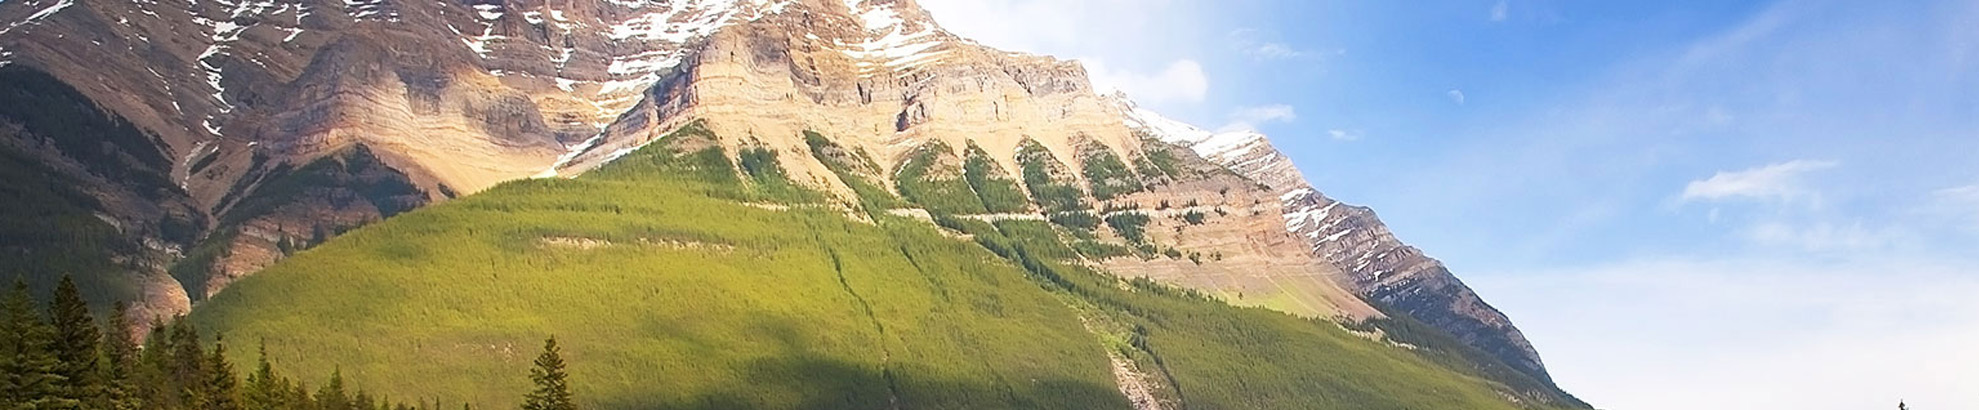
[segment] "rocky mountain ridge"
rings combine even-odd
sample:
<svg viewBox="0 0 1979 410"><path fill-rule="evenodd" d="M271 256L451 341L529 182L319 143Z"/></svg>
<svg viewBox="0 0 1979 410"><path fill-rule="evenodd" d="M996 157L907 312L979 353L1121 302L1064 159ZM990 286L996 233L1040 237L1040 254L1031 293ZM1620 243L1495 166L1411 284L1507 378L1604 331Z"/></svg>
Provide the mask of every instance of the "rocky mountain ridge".
<svg viewBox="0 0 1979 410"><path fill-rule="evenodd" d="M45 113L21 111L0 116L3 153L58 170L35 175L81 186L67 215L130 243L98 270L99 301L133 300L140 317L167 317L290 255L364 224L511 180L577 176L653 143L720 147L749 173L764 165L850 210L865 207L943 219L1038 220L1088 250L1085 262L1115 275L1186 287L1235 304L1351 323L1386 316L1365 297L1462 336L1510 330L1514 359L1525 357L1543 379L1544 369L1510 324L1427 258L1388 235L1370 213L1346 225L1310 218L1333 203L1305 186L1296 169L1261 136L1155 131L1191 128L1095 93L1079 63L991 48L946 32L912 0L453 0L429 2L390 0L134 1L11 0L0 9L0 81L57 84L68 92L13 87L23 99L79 108L63 116L111 119L99 127L80 131L37 125ZM1447 321L1434 306L1441 294L1470 302ZM667 140L689 123L708 129L711 140ZM0 248L32 254L45 250L6 241Z"/></svg>
<svg viewBox="0 0 1979 410"><path fill-rule="evenodd" d="M1489 353L1534 378L1552 383L1538 354L1508 317L1488 304L1453 275L1442 263L1395 237L1370 208L1351 205L1326 196L1309 184L1299 169L1262 134L1251 130L1212 132L1161 116L1120 96L1115 96L1130 126L1159 139L1187 147L1236 172L1270 187L1284 207L1284 229L1303 239L1312 254L1321 257L1348 275L1351 289L1359 295L1457 336L1462 342Z"/></svg>

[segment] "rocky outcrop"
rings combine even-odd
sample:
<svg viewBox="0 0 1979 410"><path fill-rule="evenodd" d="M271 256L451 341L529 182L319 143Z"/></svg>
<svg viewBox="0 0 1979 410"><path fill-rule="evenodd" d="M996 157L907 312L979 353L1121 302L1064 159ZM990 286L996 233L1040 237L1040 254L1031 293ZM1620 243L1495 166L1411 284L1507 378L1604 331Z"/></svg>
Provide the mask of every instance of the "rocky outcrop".
<svg viewBox="0 0 1979 410"><path fill-rule="evenodd" d="M1250 131L1215 133L1173 120L1137 106L1123 96L1115 97L1131 126L1155 138L1186 146L1217 163L1270 188L1285 215L1283 229L1299 237L1308 251L1342 271L1354 293L1455 336L1460 341L1479 350L1548 385L1552 383L1536 351L1504 314L1490 306L1439 262L1397 239L1369 208L1349 205L1327 197L1311 186L1292 162L1274 147L1263 134Z"/></svg>
<svg viewBox="0 0 1979 410"><path fill-rule="evenodd" d="M923 150L945 146L928 179L979 202L982 220L1050 220L1072 233L1129 250L1085 261L1114 273L1185 286L1243 305L1264 306L1310 317L1370 318L1382 316L1356 293L1451 330L1482 336L1511 326L1432 262L1380 230L1370 214L1350 231L1326 231L1333 241L1310 243L1316 226L1347 227L1309 218L1322 197L1290 195L1303 178L1259 136L1195 141L1146 139L1131 124L1138 111L1094 93L1080 64L993 49L947 32L911 0L634 0L305 0L169 2L11 0L0 9L0 69L39 73L129 128L112 157L81 154L82 150L16 150L23 163L73 164L71 178L92 181L78 212L97 214L132 244L103 259L150 261L147 274L105 283L136 289L112 298L146 300L144 312L169 315L298 249L370 221L517 178L577 175L654 142L689 123L701 124L720 138L696 145L773 150L789 178L850 203L860 201L848 174L898 194L901 171ZM67 136L18 131L17 146L33 148ZM1536 357L1512 329L1502 351ZM829 153L815 155L810 135L830 140Z"/></svg>

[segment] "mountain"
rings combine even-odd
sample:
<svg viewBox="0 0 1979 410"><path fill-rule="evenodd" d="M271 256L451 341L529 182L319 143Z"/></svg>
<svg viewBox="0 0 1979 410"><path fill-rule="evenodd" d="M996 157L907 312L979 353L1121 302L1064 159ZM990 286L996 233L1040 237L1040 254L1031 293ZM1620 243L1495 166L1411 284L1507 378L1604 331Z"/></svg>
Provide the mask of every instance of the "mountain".
<svg viewBox="0 0 1979 410"><path fill-rule="evenodd" d="M1465 344L1485 352L1525 374L1550 386L1552 382L1537 352L1505 314L1490 306L1439 262L1396 238L1369 208L1347 204L1328 197L1311 186L1295 165L1272 145L1265 135L1252 131L1211 132L1167 118L1139 106L1121 96L1114 97L1130 127L1161 140L1190 148L1208 159L1271 188L1283 205L1285 229L1303 239L1313 253L1348 274L1350 287L1356 294L1455 336Z"/></svg>
<svg viewBox="0 0 1979 410"><path fill-rule="evenodd" d="M686 385L642 382L639 371L670 362L703 374L701 406L798 407L824 392L887 385L888 392L847 396L844 403L896 403L925 392L917 407L1028 407L1025 402L1117 406L1112 388L1141 406L1425 408L1586 407L1536 373L1425 307L1371 293L1363 266L1346 266L1296 228L1311 203L1285 200L1282 176L1230 161L1220 151L1134 126L1142 111L1094 92L1081 65L1049 57L996 50L947 32L911 0L492 1L302 0L173 3L11 0L0 7L0 167L1 249L22 257L4 268L44 288L65 273L79 277L96 304L129 300L140 319L189 314L205 328L269 341L287 364L315 372L339 368L370 384L415 384L499 404L514 345L552 331L565 335L578 363L594 345L602 393L630 398ZM719 383L792 383L770 393L711 391ZM692 355L695 344L779 353L767 356ZM795 376L817 368L845 376L840 386ZM810 313L841 319L781 326L764 320L806 321ZM925 339L884 330L896 326L941 334ZM1405 248L1384 232L1366 246ZM684 402L627 402L619 407L685 406ZM1417 280L1395 284L1417 290L1440 282ZM761 337L802 341L775 349Z"/></svg>

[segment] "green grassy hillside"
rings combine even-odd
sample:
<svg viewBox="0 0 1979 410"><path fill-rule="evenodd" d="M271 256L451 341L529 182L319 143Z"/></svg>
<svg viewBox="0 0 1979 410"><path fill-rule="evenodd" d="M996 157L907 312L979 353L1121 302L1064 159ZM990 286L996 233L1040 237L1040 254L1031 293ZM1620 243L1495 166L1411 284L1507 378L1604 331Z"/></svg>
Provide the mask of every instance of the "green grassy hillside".
<svg viewBox="0 0 1979 410"><path fill-rule="evenodd" d="M732 158L718 149L676 150L712 136L693 127L579 179L518 181L353 231L250 277L196 307L192 321L233 341L264 341L276 366L292 374L326 374L338 369L352 384L402 400L430 397L488 408L513 407L527 387L526 372L540 340L554 334L563 345L579 399L593 408L773 408L836 409L1129 408L1109 368L1108 353L1129 359L1148 374L1158 396L1194 409L1510 409L1495 385L1445 368L1403 349L1353 335L1328 322L1305 320L1261 309L1240 308L1143 281L1125 282L1065 261L1075 253L1049 241L1041 224L970 225L974 243L923 222L878 216L864 223L768 180L781 173L738 173Z"/></svg>

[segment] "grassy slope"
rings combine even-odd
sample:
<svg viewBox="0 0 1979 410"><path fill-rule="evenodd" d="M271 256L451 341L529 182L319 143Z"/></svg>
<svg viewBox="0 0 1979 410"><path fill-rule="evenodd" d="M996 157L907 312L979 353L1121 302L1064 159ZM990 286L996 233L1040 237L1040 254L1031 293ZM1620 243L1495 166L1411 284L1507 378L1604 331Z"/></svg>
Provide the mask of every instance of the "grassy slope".
<svg viewBox="0 0 1979 410"><path fill-rule="evenodd" d="M512 406L526 386L526 369L540 339L553 333L564 344L579 396L605 408L1123 408L1104 355L1109 348L1163 373L1190 408L1510 409L1483 382L1439 367L1406 351L1353 336L1329 323L1306 321L1266 310L1237 308L1142 282L1130 283L1031 253L1036 237L1008 240L995 254L976 244L945 238L923 222L885 218L871 226L816 207L773 211L738 203L785 197L751 192L716 150L676 156L657 144L580 179L518 181L355 231L237 283L195 310L193 320L236 341L264 340L278 365L295 374L324 374L339 366L353 383L399 398L434 397L496 407ZM614 243L590 249L543 244L543 238L581 238ZM1034 236L1035 227L1009 226L1011 235Z"/></svg>

